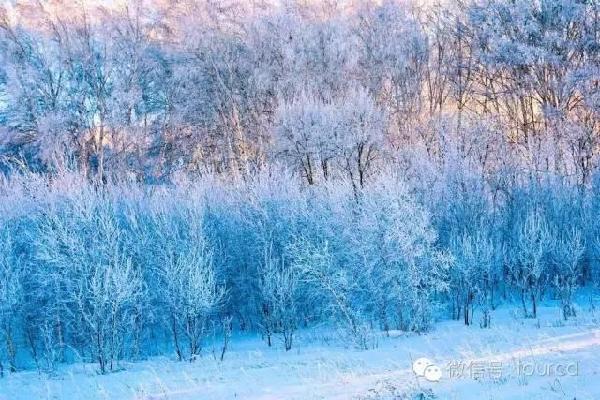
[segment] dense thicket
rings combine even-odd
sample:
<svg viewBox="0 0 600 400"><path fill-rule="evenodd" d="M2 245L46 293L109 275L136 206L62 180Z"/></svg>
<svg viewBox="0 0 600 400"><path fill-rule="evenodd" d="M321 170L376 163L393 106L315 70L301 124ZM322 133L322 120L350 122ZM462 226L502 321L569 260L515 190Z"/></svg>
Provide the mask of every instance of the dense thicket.
<svg viewBox="0 0 600 400"><path fill-rule="evenodd" d="M211 175L202 179L154 186L128 182L113 182L98 186L80 174L62 173L46 177L34 174L14 175L0 184L0 333L4 341L0 351L2 368L13 370L33 365L52 370L58 363L79 360L98 362L101 372L116 369L120 359L136 359L167 352L182 360L192 360L204 353L224 357L232 331L248 330L261 332L269 346L282 340L286 349L292 348L295 330L323 323L337 325L345 342L365 349L375 344L375 332L393 329L422 332L437 318L454 318L486 328L492 323L490 311L503 302L517 304L524 317L535 318L540 299L556 299L558 319L576 317L575 293L583 284L595 289L600 282L597 260L600 247L600 225L596 218L600 195L595 189L583 195L577 188L558 184L518 188L496 206L475 192L446 202L435 198L421 199L397 173L387 172L357 192L350 182L334 181L303 187L300 177L280 169L265 171L243 180ZM205 349L208 337L212 338L209 350Z"/></svg>
<svg viewBox="0 0 600 400"><path fill-rule="evenodd" d="M293 348L296 329L333 322L348 342L364 349L374 344L375 330L424 331L436 318L450 317L487 328L492 322L492 310L503 301L516 302L524 317L536 317L540 300L554 299L564 319L577 315L575 297L580 287L600 284L597 262L600 247L598 161L600 130L600 4L593 0L479 0L424 6L395 2L285 2L276 6L251 1L137 1L105 8L62 1L23 1L0 9L0 277L0 372L33 366L52 371L59 363L80 360L97 362L101 373L118 368L119 361L167 353L190 362L205 352L208 335L222 340L213 356L224 358L232 330L261 331L267 343Z"/></svg>

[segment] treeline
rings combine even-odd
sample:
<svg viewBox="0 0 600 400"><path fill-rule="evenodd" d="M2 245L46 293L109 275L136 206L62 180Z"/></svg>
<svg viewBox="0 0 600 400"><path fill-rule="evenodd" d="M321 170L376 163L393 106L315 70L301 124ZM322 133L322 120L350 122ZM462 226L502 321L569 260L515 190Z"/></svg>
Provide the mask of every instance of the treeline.
<svg viewBox="0 0 600 400"><path fill-rule="evenodd" d="M14 175L0 184L0 371L35 367L52 371L63 362L97 362L102 373L117 369L121 360L135 360L166 353L180 360L193 360L200 356L224 358L233 332L246 331L262 332L266 344L293 348L296 329L324 324L340 328L340 339L362 349L376 344L377 330L426 331L437 318L454 318L486 329L492 323L491 312L501 302L515 304L525 318L535 318L541 299L556 299L558 319L575 317L578 309L574 300L579 287L597 288L600 281L597 259L600 248L600 225L597 220L600 195L596 188L583 194L574 187L550 184L516 189L496 204L473 189L426 198L411 189L397 174L387 172L358 193L347 180L303 187L299 177L285 171L271 170L244 180L225 181L218 175L171 185L151 186L128 182L112 182L98 187L81 174Z"/></svg>
<svg viewBox="0 0 600 400"><path fill-rule="evenodd" d="M197 174L212 172L236 175L253 173L273 162L286 163L311 184L341 175L359 187L391 162L408 174L425 166L436 170L449 165L479 173L488 184L505 186L514 181L559 176L577 185L589 185L598 162L600 47L599 3L594 0L499 0L447 1L440 5L421 6L395 1L282 2L278 5L259 1L213 0L134 0L120 5L94 6L70 1L34 2L21 0L0 10L0 151L5 167L24 164L37 172L73 167L96 179L128 175L145 182L168 182L177 172Z"/></svg>

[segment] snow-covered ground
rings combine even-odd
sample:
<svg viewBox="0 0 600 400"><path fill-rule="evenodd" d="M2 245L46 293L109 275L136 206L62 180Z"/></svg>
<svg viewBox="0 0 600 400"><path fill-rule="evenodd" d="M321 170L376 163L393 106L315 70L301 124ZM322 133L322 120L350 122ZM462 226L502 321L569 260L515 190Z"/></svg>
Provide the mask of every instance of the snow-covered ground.
<svg viewBox="0 0 600 400"><path fill-rule="evenodd" d="M504 307L494 312L490 329L463 326L461 322L449 321L438 323L433 331L425 335L394 334L379 338L377 347L366 351L350 349L340 344L335 331L311 330L300 332L294 348L286 353L281 344L269 349L258 336L234 337L230 349L223 362L216 361L208 347L204 357L193 364L162 358L123 365L123 371L102 376L96 373L96 366L79 364L66 367L56 376L48 377L33 371L16 373L0 379L0 400L65 399L134 399L138 400L177 399L365 399L486 399L578 399L600 399L600 313L581 308L579 317L563 324L557 307L542 308L538 320L520 318L513 307ZM441 368L443 375L439 382L429 382L423 377L416 377L412 369L413 360L424 356Z"/></svg>

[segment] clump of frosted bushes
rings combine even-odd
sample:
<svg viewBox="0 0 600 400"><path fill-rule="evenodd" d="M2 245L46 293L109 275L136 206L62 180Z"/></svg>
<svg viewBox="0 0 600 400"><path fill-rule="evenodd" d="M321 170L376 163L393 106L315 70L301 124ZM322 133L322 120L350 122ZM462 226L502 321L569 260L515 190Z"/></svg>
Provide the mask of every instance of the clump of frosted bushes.
<svg viewBox="0 0 600 400"><path fill-rule="evenodd" d="M163 186L144 186L129 182L114 182L98 187L76 174L14 176L1 182L0 221L0 324L3 337L2 370L13 370L34 364L41 369L55 369L58 363L76 361L96 362L101 373L117 369L121 359L137 359L166 351L181 360L193 360L202 355L205 339L212 334L227 336L227 327L261 332L268 346L281 339L286 350L292 348L296 329L324 322L340 326L351 343L367 349L373 327L423 331L430 325L435 294L445 289L439 270L444 267L434 246L436 238L428 212L413 200L400 179L390 174L357 195L351 185L340 182L305 188L293 175L264 173L245 181L223 182L215 177ZM32 361L17 365L26 353Z"/></svg>
<svg viewBox="0 0 600 400"><path fill-rule="evenodd" d="M339 179L308 186L286 171L269 170L239 179L208 175L200 179L155 186L117 180L98 186L76 173L11 175L0 182L0 373L31 367L53 371L61 362L95 362L101 374L120 368L121 360L136 360L159 354L170 354L177 360L193 361L208 353L207 338L222 338L219 351L211 354L224 359L233 330L260 332L266 344L291 349L298 329L323 324L339 328L345 343L364 349L374 345L375 332L397 330L419 333L428 329L437 316L444 315L489 328L493 309L504 300L514 298L526 317L535 318L543 296L556 299L565 320L577 316L575 298L581 286L598 281L593 260L598 250L597 226L588 222L598 203L593 195L558 186L518 188L492 205L484 194L475 191L443 198L412 191L396 173L382 173L361 188Z"/></svg>

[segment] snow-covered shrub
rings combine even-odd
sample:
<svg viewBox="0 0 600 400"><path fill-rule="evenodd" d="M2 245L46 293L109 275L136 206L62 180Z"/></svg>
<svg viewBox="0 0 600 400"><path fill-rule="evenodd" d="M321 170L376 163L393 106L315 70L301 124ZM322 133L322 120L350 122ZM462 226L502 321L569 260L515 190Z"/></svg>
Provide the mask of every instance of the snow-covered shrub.
<svg viewBox="0 0 600 400"><path fill-rule="evenodd" d="M573 298L578 287L582 274L580 265L585 249L581 233L576 227L561 233L555 233L551 251L552 257L552 261L555 266L555 272L551 279L559 297L564 320L576 316L576 310L573 302Z"/></svg>
<svg viewBox="0 0 600 400"><path fill-rule="evenodd" d="M219 283L214 264L214 255L205 237L202 225L203 221L202 208L194 201L186 202L177 197L177 201L168 202L153 213L152 226L154 233L154 240L151 244L155 247L152 253L157 257L150 266L156 275L156 284L161 285L157 296L160 303L165 305L163 322L170 332L178 359L184 359L192 361L199 356L202 348L202 339L207 335L209 318L217 311L227 297L224 286Z"/></svg>
<svg viewBox="0 0 600 400"><path fill-rule="evenodd" d="M545 216L541 210L535 208L528 211L523 221L515 227L515 245L508 251L512 252L509 264L510 275L513 283L519 290L524 316L537 319L537 307L543 290L548 283L549 279L547 265L548 257L552 244L551 232ZM527 306L528 301L531 305L531 311Z"/></svg>
<svg viewBox="0 0 600 400"><path fill-rule="evenodd" d="M349 270L337 267L327 242L319 242L313 243L305 238L299 238L290 245L288 250L293 263L299 270L305 283L325 305L325 309L334 320L344 328L350 342L355 346L361 349L368 349L370 345L371 330L366 317L363 312L363 306L357 302L357 296L361 291L358 281L354 280Z"/></svg>
<svg viewBox="0 0 600 400"><path fill-rule="evenodd" d="M435 244L437 236L431 224L430 216L426 209L413 198L400 178L392 174L378 180L361 192L354 211L358 214L348 250L355 257L354 268L365 273L361 282L374 312L382 327L387 330L391 321L395 322L397 328L406 330L421 331L427 329L432 319L436 301L436 295L446 290L447 263L445 256L436 249Z"/></svg>
<svg viewBox="0 0 600 400"><path fill-rule="evenodd" d="M465 325L472 325L475 306L479 304L482 308L482 327L489 327L490 319L492 289L497 283L497 269L494 244L485 231L480 227L473 227L473 232L465 233L458 237L453 238L451 244L451 250L453 258L452 266L450 270L450 290L451 301L455 302L456 319L460 318L461 307Z"/></svg>
<svg viewBox="0 0 600 400"><path fill-rule="evenodd" d="M273 333L279 333L283 335L285 350L290 350L292 346L294 333L297 327L299 317L298 300L300 285L300 273L294 265L287 262L285 256L276 259L267 249L264 258L264 263L260 266L259 277L259 284L262 301L262 307L261 312L263 333L267 336L268 345L271 346L271 337Z"/></svg>
<svg viewBox="0 0 600 400"><path fill-rule="evenodd" d="M51 210L40 217L37 259L45 265L46 271L57 271L44 278L53 277L46 282L47 295L56 295L55 299L46 299L48 306L46 317L52 318L51 314L56 312L57 335L62 336L59 340L64 341L67 334L72 335L73 342L83 355L90 349L93 359L98 362L101 374L114 369L118 360L123 356L125 343L132 329L137 303L143 301L144 286L140 270L134 265L125 248L124 233L119 224L118 205L114 200L84 189L81 193L56 204L56 209Z"/></svg>
<svg viewBox="0 0 600 400"><path fill-rule="evenodd" d="M13 233L9 228L7 222L0 220L0 334L3 345L0 351L0 378L4 373L4 360L6 360L10 372L15 372L17 369L16 361L17 351L17 339L18 325L21 315L22 317L21 309L23 301L25 295L22 284L23 276L25 272L21 260L18 259L18 252L16 248Z"/></svg>

